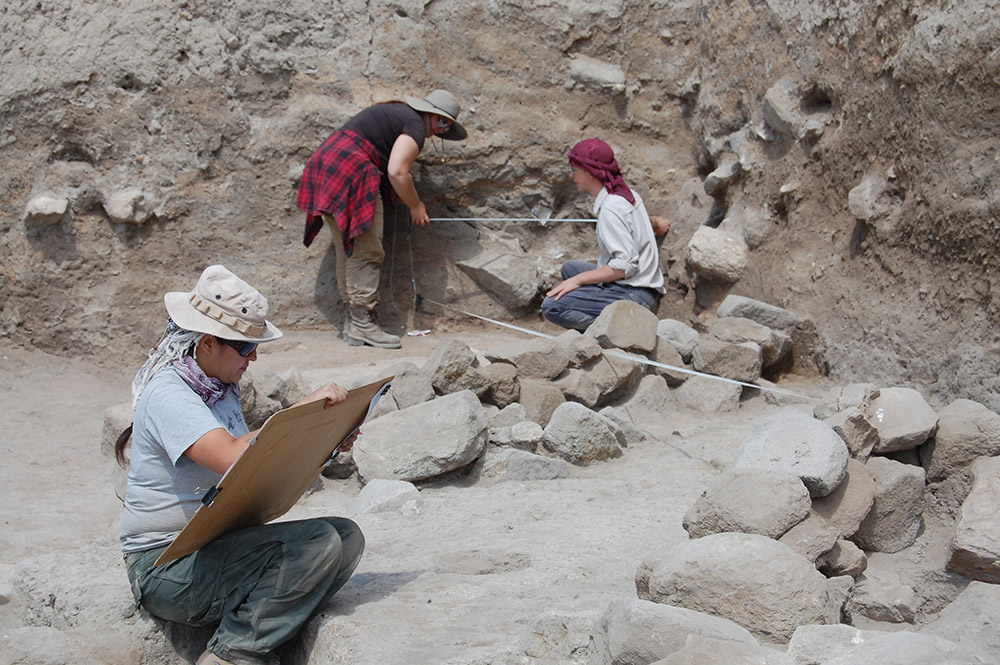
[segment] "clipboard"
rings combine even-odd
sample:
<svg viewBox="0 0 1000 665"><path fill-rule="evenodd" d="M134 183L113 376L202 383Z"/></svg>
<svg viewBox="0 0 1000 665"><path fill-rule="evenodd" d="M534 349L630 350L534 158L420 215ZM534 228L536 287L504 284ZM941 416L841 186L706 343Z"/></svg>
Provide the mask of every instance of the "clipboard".
<svg viewBox="0 0 1000 665"><path fill-rule="evenodd" d="M153 564L158 566L194 552L221 535L242 528L264 524L286 514L338 453L343 443L357 432L379 400L390 388L392 376L348 391L346 400L325 410L322 400L280 410L267 419L256 437L216 484L202 497L202 504L181 532Z"/></svg>

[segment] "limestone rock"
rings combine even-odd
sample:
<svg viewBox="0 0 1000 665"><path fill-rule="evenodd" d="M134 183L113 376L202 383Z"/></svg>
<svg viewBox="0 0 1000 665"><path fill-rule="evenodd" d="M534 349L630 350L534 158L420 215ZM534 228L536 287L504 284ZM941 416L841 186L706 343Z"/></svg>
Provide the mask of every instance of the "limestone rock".
<svg viewBox="0 0 1000 665"><path fill-rule="evenodd" d="M520 379L520 400L526 411L526 417L544 428L548 423L553 413L560 405L566 401L562 391L552 382L539 379Z"/></svg>
<svg viewBox="0 0 1000 665"><path fill-rule="evenodd" d="M924 506L924 472L922 468L897 462L883 457L873 457L868 460L866 467L875 481L876 492L872 507L851 540L864 549L890 553L897 552L910 546L917 537L921 524L921 516Z"/></svg>
<svg viewBox="0 0 1000 665"><path fill-rule="evenodd" d="M636 574L636 586L640 598L700 611L727 618L745 627L758 638L774 642L786 642L798 625L814 623L826 624L839 622L843 599L840 584L826 579L806 558L773 539L754 534L720 533L682 543L661 554L645 558Z"/></svg>
<svg viewBox="0 0 1000 665"><path fill-rule="evenodd" d="M831 549L820 556L816 562L817 567L825 576L832 577L847 575L856 579L866 570L868 562L865 553L855 544L848 540L838 540Z"/></svg>
<svg viewBox="0 0 1000 665"><path fill-rule="evenodd" d="M820 558L832 549L836 545L839 535L839 530L814 512L810 512L805 519L799 522L780 537L779 541L817 565Z"/></svg>
<svg viewBox="0 0 1000 665"><path fill-rule="evenodd" d="M622 454L621 446L609 422L597 413L580 404L572 402L565 402L557 407L545 428L545 436L541 446L552 454L574 464L585 465L602 460L618 457Z"/></svg>
<svg viewBox="0 0 1000 665"><path fill-rule="evenodd" d="M911 583L903 575L887 566L869 565L865 573L859 579L845 607L845 612L851 617L864 616L871 620L892 623L912 623L915 619L919 604L919 596Z"/></svg>
<svg viewBox="0 0 1000 665"><path fill-rule="evenodd" d="M569 367L580 368L599 358L604 351L594 338L575 330L567 330L554 339L562 346L569 360Z"/></svg>
<svg viewBox="0 0 1000 665"><path fill-rule="evenodd" d="M362 489L352 504L352 513L356 515L381 512L398 511L407 507L414 509L418 507L421 501L418 490L412 483L399 480L389 480L376 478L368 482Z"/></svg>
<svg viewBox="0 0 1000 665"><path fill-rule="evenodd" d="M857 407L852 407L835 413L823 421L835 431L847 444L851 457L862 462L866 461L879 442L878 430L870 423L864 411Z"/></svg>
<svg viewBox="0 0 1000 665"><path fill-rule="evenodd" d="M797 476L780 470L744 469L729 469L712 481L683 518L683 526L693 538L724 532L736 532L760 534L775 539L806 518L810 509L810 500L808 491Z"/></svg>
<svg viewBox="0 0 1000 665"><path fill-rule="evenodd" d="M676 392L677 401L682 405L702 413L713 413L737 410L743 387L737 384L715 380L706 377L692 376L679 387Z"/></svg>
<svg viewBox="0 0 1000 665"><path fill-rule="evenodd" d="M672 386L678 386L689 378L690 374L675 370L669 369L669 367L675 367L687 370L681 355L671 343L664 336L657 336L656 343L649 359L666 367L656 367L652 370L664 377L668 384Z"/></svg>
<svg viewBox="0 0 1000 665"><path fill-rule="evenodd" d="M592 636L593 648L590 665L635 665L652 663L683 648L689 635L696 634L728 640L741 644L756 646L758 641L749 632L730 620L680 607L633 599L613 601L593 627Z"/></svg>
<svg viewBox="0 0 1000 665"><path fill-rule="evenodd" d="M798 326L802 320L800 316L786 309L746 297L731 294L726 296L717 309L717 317L739 317L746 318L773 329L788 332Z"/></svg>
<svg viewBox="0 0 1000 665"><path fill-rule="evenodd" d="M478 255L469 259L455 261L456 265L472 278L477 285L490 294L507 309L517 312L525 311L535 303L540 287L540 281L535 263L530 258L493 250L485 250Z"/></svg>
<svg viewBox="0 0 1000 665"><path fill-rule="evenodd" d="M979 403L964 399L957 399L938 413L939 420L936 434L920 448L921 463L927 471L928 482L939 481L971 463L978 457L1000 455L1000 416Z"/></svg>
<svg viewBox="0 0 1000 665"><path fill-rule="evenodd" d="M760 376L762 364L762 356L761 347L754 342L730 343L708 337L699 341L692 355L692 363L695 369L702 372L749 383L757 380Z"/></svg>
<svg viewBox="0 0 1000 665"><path fill-rule="evenodd" d="M936 636L948 639L979 655L983 663L989 663L1000 651L1000 586L974 581L963 590L959 596L940 612L935 620L919 629L920 634Z"/></svg>
<svg viewBox="0 0 1000 665"><path fill-rule="evenodd" d="M548 611L532 618L529 622L521 642L521 649L526 656L543 662L548 661L563 663L567 665L585 665L590 659L590 635L592 627L600 617L600 611L574 612Z"/></svg>
<svg viewBox="0 0 1000 665"><path fill-rule="evenodd" d="M657 325L657 337L664 338L677 350L685 362L689 362L693 351L700 338L699 333L687 324L673 319L661 319Z"/></svg>
<svg viewBox="0 0 1000 665"><path fill-rule="evenodd" d="M67 198L51 193L44 193L33 197L27 204L22 217L25 227L29 228L60 224L65 219L69 210L69 202Z"/></svg>
<svg viewBox="0 0 1000 665"><path fill-rule="evenodd" d="M928 440L934 433L937 427L938 417L918 392L912 388L898 387L882 388L870 404L866 416L868 420L878 430L879 441L874 449L874 453L885 453L912 449Z"/></svg>
<svg viewBox="0 0 1000 665"><path fill-rule="evenodd" d="M552 339L534 337L527 340L513 342L489 349L483 355L492 363L507 363L516 367L518 378L545 379L550 380L560 375L568 366L569 358L563 345Z"/></svg>
<svg viewBox="0 0 1000 665"><path fill-rule="evenodd" d="M480 368L481 373L489 382L489 388L483 396L483 400L488 403L493 404L502 409L518 401L520 394L520 385L518 381L517 369L512 365L506 363L496 362Z"/></svg>
<svg viewBox="0 0 1000 665"><path fill-rule="evenodd" d="M812 509L829 523L838 529L841 538L849 538L856 532L873 505L877 490L875 482L867 467L857 460L848 459L845 477L835 490L824 497L819 497L813 500Z"/></svg>
<svg viewBox="0 0 1000 665"><path fill-rule="evenodd" d="M589 408L596 406L601 396L601 391L594 382L589 373L580 369L568 369L553 382L560 389L567 400L577 402Z"/></svg>
<svg viewBox="0 0 1000 665"><path fill-rule="evenodd" d="M846 473L848 454L847 448L842 439L828 427L819 421L798 411L786 410L760 421L740 445L732 466L744 468L780 469L799 476L813 497L822 497L831 493L842 481Z"/></svg>
<svg viewBox="0 0 1000 665"><path fill-rule="evenodd" d="M439 394L450 394L470 389L478 397L484 395L491 386L489 379L478 370L480 363L468 345L457 339L448 339L439 344L421 369L430 379L435 391Z"/></svg>
<svg viewBox="0 0 1000 665"><path fill-rule="evenodd" d="M637 303L627 300L619 300L605 307L600 314L588 328L585 335L594 338L602 348L614 348L646 354L653 350L655 344L658 321L654 313Z"/></svg>
<svg viewBox="0 0 1000 665"><path fill-rule="evenodd" d="M769 647L735 642L731 640L714 638L696 634L688 635L684 648L669 655L663 659L656 661L656 665L798 665L793 657L779 650Z"/></svg>
<svg viewBox="0 0 1000 665"><path fill-rule="evenodd" d="M948 569L968 578L996 584L1000 582L1000 524L997 519L997 507L1000 503L1000 457L984 457L975 461L971 468L974 479L971 491L962 505L959 521L956 527Z"/></svg>
<svg viewBox="0 0 1000 665"><path fill-rule="evenodd" d="M872 399L878 396L879 392L877 387L870 383L857 383L844 386L836 386L825 392L821 399L814 407L813 416L821 420L826 420L836 413L847 410L856 409L866 411Z"/></svg>
<svg viewBox="0 0 1000 665"><path fill-rule="evenodd" d="M762 350L762 368L768 368L783 362L790 354L792 346L790 337L783 332L773 330L752 320L741 317L724 317L713 320L709 325L709 335L721 341L736 344L747 342L756 343Z"/></svg>
<svg viewBox="0 0 1000 665"><path fill-rule="evenodd" d="M157 204L151 195L136 187L131 187L110 194L104 204L104 209L111 221L117 223L125 223L137 225L141 225L154 216L154 209Z"/></svg>
<svg viewBox="0 0 1000 665"><path fill-rule="evenodd" d="M496 483L508 481L537 481L572 477L573 469L571 464L560 459L555 459L516 449L504 449L487 451L473 470L473 474L481 481Z"/></svg>
<svg viewBox="0 0 1000 665"><path fill-rule="evenodd" d="M366 482L376 478L414 482L437 476L463 467L475 460L484 450L488 436L487 419L478 400L471 391L462 391L402 410L391 413L367 423L354 446L354 457L359 473ZM426 423L435 423L433 428L426 427Z"/></svg>
<svg viewBox="0 0 1000 665"><path fill-rule="evenodd" d="M714 197L719 197L738 179L742 171L741 165L739 159L735 154L727 153L721 157L718 164L714 170L705 177L704 188L707 195Z"/></svg>
<svg viewBox="0 0 1000 665"><path fill-rule="evenodd" d="M742 239L735 238L724 231L707 226L702 226L694 233L688 244L686 258L689 265L695 273L709 281L730 284L739 281L748 263L748 248Z"/></svg>

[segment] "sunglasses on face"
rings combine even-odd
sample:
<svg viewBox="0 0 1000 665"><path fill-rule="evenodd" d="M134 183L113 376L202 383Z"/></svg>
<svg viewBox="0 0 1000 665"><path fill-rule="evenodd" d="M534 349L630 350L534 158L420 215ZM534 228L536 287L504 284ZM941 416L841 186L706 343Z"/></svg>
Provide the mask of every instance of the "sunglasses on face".
<svg viewBox="0 0 1000 665"><path fill-rule="evenodd" d="M246 341L234 341L216 337L217 341L230 347L237 351L241 357L248 357L257 348L258 343Z"/></svg>
<svg viewBox="0 0 1000 665"><path fill-rule="evenodd" d="M441 130L448 130L451 126L451 121L443 117L439 117L437 121L437 128Z"/></svg>

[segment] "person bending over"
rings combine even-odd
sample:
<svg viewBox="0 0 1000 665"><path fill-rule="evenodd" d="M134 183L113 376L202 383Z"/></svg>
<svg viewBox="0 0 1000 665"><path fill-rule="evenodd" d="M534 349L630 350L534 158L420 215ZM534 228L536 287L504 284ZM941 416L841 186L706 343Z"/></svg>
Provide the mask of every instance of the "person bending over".
<svg viewBox="0 0 1000 665"><path fill-rule="evenodd" d="M654 235L654 228L641 197L626 185L611 147L602 140L594 138L582 141L573 147L568 155L572 178L580 191L595 196L594 211L598 218L596 228L599 256L597 265L576 259L564 263L561 270L561 282L547 292L541 308L546 319L563 327L583 331L590 326L605 307L616 301L629 299L656 313L661 295L665 292L663 276L659 267L659 254ZM658 217L658 231L667 232L670 223Z"/></svg>
<svg viewBox="0 0 1000 665"><path fill-rule="evenodd" d="M384 208L383 197L394 195L408 207L411 222L419 227L429 224L428 213L415 188L410 170L428 137L438 136L448 140L464 140L468 133L456 120L461 108L457 100L446 90L434 90L423 98L406 97L405 102L385 102L364 109L328 138L308 160L298 189L297 204L307 215L304 245L309 246L322 227L323 218L330 226L335 239L337 284L342 298L347 302L349 322L345 327L345 338L352 346L369 345L382 348L400 348L400 338L381 329L377 322L380 270L385 254L382 244Z"/></svg>
<svg viewBox="0 0 1000 665"><path fill-rule="evenodd" d="M221 265L205 268L193 291L166 293L167 330L132 382L133 425L120 436L114 451L123 466L129 430L132 442L120 536L128 576L136 603L162 619L197 626L219 623L197 665L261 664L274 662L274 649L294 637L311 615L342 587L357 566L364 548L364 537L355 522L337 516L259 525L224 534L195 552L159 566L152 565L193 516L207 490L215 485L258 433L249 431L240 406L238 381L257 356L257 345L278 339L283 334L266 319L269 304L260 293ZM347 398L347 389L329 382L299 402L325 400L325 409Z"/></svg>

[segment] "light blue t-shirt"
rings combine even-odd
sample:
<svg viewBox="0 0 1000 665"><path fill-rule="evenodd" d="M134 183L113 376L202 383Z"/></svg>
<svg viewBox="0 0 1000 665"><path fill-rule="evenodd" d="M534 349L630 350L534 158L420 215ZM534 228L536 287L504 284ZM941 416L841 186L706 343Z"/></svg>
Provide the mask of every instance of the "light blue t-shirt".
<svg viewBox="0 0 1000 665"><path fill-rule="evenodd" d="M184 452L207 432L222 426L235 438L249 432L237 397L232 392L210 409L172 367L156 373L144 389L135 409L129 471L120 534L123 552L128 553L150 549L168 544L176 537L197 510L205 493L219 481L221 476L184 456Z"/></svg>

